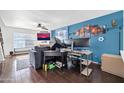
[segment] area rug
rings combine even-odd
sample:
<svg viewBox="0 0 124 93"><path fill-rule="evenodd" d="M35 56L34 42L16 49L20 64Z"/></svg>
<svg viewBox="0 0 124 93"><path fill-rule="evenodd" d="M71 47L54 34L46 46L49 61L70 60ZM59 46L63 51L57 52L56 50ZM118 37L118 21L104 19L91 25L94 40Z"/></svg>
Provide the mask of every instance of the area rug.
<svg viewBox="0 0 124 93"><path fill-rule="evenodd" d="M16 65L16 69L17 71L20 70L24 69L29 67L30 65L29 59L24 59L20 60L17 60Z"/></svg>

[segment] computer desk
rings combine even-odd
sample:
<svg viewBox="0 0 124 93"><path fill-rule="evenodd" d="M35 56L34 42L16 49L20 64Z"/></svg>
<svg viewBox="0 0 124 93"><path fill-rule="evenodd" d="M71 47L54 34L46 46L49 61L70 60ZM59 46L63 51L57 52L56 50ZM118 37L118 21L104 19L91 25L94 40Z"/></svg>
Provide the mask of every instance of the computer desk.
<svg viewBox="0 0 124 93"><path fill-rule="evenodd" d="M79 58L80 62L80 73L88 77L91 73L92 71L91 67L90 69L89 66L89 58L88 60L89 56L90 56L94 53L93 52L89 50L78 51L72 50L74 51L71 51L67 49L61 49L60 51L52 50L50 50L44 51L44 63L42 64L46 64L45 59L46 57L53 56L53 57L56 56L61 56L62 58L61 62L62 60L62 67L61 68L63 72L63 66L65 53L69 52L68 53L68 57L71 58L73 58L79 56L80 57L82 55L86 55L86 59L85 62L87 63L85 63L86 67L83 71L82 69L82 65L84 62L81 62L85 60L83 58Z"/></svg>
<svg viewBox="0 0 124 93"><path fill-rule="evenodd" d="M46 50L48 51L44 51L44 60L43 64L45 65L46 64L45 59L47 57L53 56L52 57L58 56L63 57L61 59L62 65L61 70L63 71L64 58L67 52L65 51L59 50L61 51L51 50Z"/></svg>
<svg viewBox="0 0 124 93"><path fill-rule="evenodd" d="M76 51L75 50L63 49L64 51L68 51L68 57L72 59L72 58L78 58L80 60L80 73L88 77L91 74L92 70L91 68L89 68L89 65L90 63L88 58L89 58L89 56L92 56L93 52L89 50L82 50L82 51L78 51L76 50ZM82 70L82 64L85 65L87 67L84 70ZM84 56L85 55L86 56L86 59L80 58L80 56ZM78 57L79 57L79 58ZM85 60L85 61L84 61Z"/></svg>

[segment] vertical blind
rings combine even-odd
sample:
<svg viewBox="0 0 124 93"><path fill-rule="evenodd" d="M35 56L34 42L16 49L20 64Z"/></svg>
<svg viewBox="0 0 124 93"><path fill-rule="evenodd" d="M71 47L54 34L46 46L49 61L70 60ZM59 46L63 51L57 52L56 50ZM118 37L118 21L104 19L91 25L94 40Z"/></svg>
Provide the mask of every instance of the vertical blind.
<svg viewBox="0 0 124 93"><path fill-rule="evenodd" d="M30 34L20 33L14 33L13 38L14 36L14 47L15 49L20 48L29 48L33 47L34 43L35 40L36 42L36 37L35 39L34 34Z"/></svg>

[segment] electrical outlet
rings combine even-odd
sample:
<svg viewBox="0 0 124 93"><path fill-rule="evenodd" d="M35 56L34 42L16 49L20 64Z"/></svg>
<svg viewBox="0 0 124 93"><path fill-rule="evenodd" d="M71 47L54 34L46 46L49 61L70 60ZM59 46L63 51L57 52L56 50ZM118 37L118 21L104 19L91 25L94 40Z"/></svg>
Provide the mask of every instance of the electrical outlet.
<svg viewBox="0 0 124 93"><path fill-rule="evenodd" d="M94 57L97 58L96 54Z"/></svg>

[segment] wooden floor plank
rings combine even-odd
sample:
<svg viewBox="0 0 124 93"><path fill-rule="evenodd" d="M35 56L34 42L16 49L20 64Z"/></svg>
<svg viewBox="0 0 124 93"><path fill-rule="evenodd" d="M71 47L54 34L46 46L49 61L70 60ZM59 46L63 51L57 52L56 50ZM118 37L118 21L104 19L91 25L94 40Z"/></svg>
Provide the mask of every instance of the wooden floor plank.
<svg viewBox="0 0 124 93"><path fill-rule="evenodd" d="M93 71L89 78L86 78L86 76L80 74L79 71L79 67L70 69L71 70L66 69L65 68L63 72L59 69L55 69L54 71L50 71L46 72L42 71L42 69L36 70L35 69L31 67L16 71L16 62L19 58L19 60L27 59L25 58L29 59L29 56L27 55L19 55L17 56L9 57L1 64L0 65L1 69L0 79L0 83L124 83L124 78L119 77L105 72L101 71L100 66L95 64L91 64L91 66L89 67L93 68Z"/></svg>

